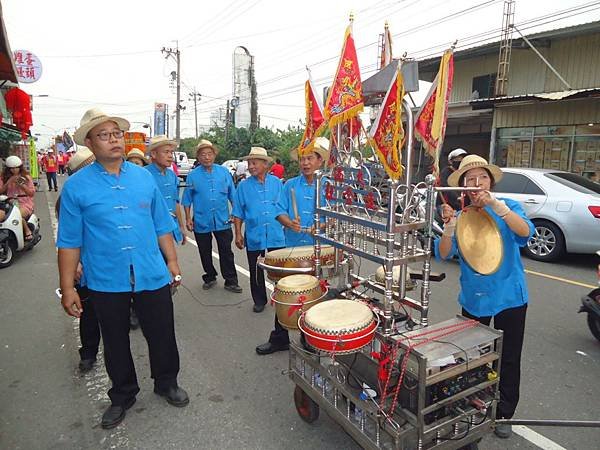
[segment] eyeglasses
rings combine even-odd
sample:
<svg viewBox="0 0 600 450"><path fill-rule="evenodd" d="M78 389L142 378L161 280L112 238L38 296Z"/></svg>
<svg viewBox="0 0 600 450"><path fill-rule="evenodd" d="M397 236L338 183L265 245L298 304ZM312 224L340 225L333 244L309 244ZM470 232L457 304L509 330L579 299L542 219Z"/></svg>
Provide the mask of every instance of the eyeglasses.
<svg viewBox="0 0 600 450"><path fill-rule="evenodd" d="M119 139L123 138L124 134L125 133L121 130L115 130L111 132L105 131L103 131L95 135L102 141L108 141L112 135L115 139Z"/></svg>

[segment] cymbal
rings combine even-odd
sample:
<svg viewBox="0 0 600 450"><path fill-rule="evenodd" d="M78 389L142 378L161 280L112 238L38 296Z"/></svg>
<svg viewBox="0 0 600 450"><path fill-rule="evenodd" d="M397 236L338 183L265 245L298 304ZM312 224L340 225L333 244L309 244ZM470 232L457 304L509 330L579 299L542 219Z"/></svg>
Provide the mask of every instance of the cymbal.
<svg viewBox="0 0 600 450"><path fill-rule="evenodd" d="M472 207L467 207L462 211L457 220L456 232L456 236L459 249L466 263L475 271L483 275L489 275L495 273L499 268L503 259L503 244L501 235L497 225L494 220L484 209Z"/></svg>

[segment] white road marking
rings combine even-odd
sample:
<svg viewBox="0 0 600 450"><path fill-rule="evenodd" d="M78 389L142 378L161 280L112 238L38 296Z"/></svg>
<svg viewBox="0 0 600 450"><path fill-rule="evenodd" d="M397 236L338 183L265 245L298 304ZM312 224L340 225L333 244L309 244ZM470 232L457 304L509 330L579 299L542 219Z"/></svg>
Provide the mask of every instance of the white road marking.
<svg viewBox="0 0 600 450"><path fill-rule="evenodd" d="M237 264L235 264L236 270L240 273L244 275L249 278L250 276L250 272L245 268ZM265 284L268 290L272 291L274 290L274 286L272 283L265 281ZM186 241L191 244L197 247L197 243L192 239L191 238L186 236ZM218 260L220 258L219 257L218 253L213 251L212 254L213 257Z"/></svg>
<svg viewBox="0 0 600 450"><path fill-rule="evenodd" d="M567 450L566 448L561 446L553 441L549 439L529 428L525 426L520 425L516 425L512 427L514 433L517 434L535 445L540 448L546 450Z"/></svg>

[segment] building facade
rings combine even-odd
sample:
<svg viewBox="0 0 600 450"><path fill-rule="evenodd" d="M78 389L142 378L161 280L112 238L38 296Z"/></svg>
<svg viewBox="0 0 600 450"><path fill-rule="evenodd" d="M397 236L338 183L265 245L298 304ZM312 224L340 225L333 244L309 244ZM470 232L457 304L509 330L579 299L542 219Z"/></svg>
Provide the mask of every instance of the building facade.
<svg viewBox="0 0 600 450"><path fill-rule="evenodd" d="M526 36L532 44L565 80L567 85L551 70L523 39L513 39L506 96L494 96L500 46L499 42L455 52L454 82L449 111L449 116L442 158L454 148L460 147L485 157L503 167L530 167L556 169L579 173L596 180L600 172L600 21L548 31ZM420 78L431 82L438 71L439 57L419 62Z"/></svg>

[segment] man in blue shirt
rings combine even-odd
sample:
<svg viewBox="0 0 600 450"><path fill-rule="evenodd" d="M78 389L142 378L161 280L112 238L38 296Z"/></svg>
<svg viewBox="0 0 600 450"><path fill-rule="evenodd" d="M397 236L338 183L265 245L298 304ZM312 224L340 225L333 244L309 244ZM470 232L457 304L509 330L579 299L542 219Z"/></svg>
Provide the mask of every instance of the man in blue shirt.
<svg viewBox="0 0 600 450"><path fill-rule="evenodd" d="M300 156L299 163L302 174L287 181L283 188L279 203L279 211L276 219L285 227L285 247L291 247L313 245L314 241L312 234L314 223L316 184L315 172L329 159L329 142L326 138L320 137L315 140L314 146L308 149ZM256 347L256 352L261 355L265 355L278 351L288 350L289 346L289 335L287 329L283 328L275 316L274 330L270 334L269 341ZM324 204L324 195L322 191L322 204Z"/></svg>
<svg viewBox="0 0 600 450"><path fill-rule="evenodd" d="M242 159L248 161L248 167L251 177L240 182L238 186L232 214L234 218L235 234L235 244L241 251L246 245L246 250L250 274L251 293L254 302L253 311L259 313L263 311L267 301L267 296L263 271L256 268L257 258L264 255L266 250L270 251L285 247L285 240L281 224L276 220L279 199L282 189L281 181L276 177L267 173L271 159L265 149L260 147L252 147L249 155ZM245 224L245 232L243 235L241 229L243 221Z"/></svg>
<svg viewBox="0 0 600 450"><path fill-rule="evenodd" d="M175 337L171 285L179 284L181 277L172 237L173 227L165 202L149 172L124 160L124 130L129 129L129 122L123 118L109 116L94 108L85 113L74 135L75 143L88 147L95 154L96 162L80 170L66 181L62 192L57 244L60 281L63 308L70 316L81 317L82 303L74 287L78 262L84 267L90 302L98 318L103 338L106 367L112 386L108 393L112 404L102 416L101 426L106 429L115 427L124 419L127 410L134 404L139 388L129 344L129 306L132 298L149 350L151 375L154 380L154 392L165 397L173 406L186 406L189 401L187 393L178 386L179 356Z"/></svg>
<svg viewBox="0 0 600 450"><path fill-rule="evenodd" d="M177 142L169 139L163 135L151 137L147 152L151 155L152 163L145 167L153 176L158 188L166 202L171 217L174 222L175 229L173 236L176 242L185 245L185 226L179 200L178 181L178 177L171 168L173 161L173 153L177 147Z"/></svg>
<svg viewBox="0 0 600 450"><path fill-rule="evenodd" d="M235 188L229 171L224 166L213 164L218 151L210 141L202 139L198 144L196 157L201 164L188 174L187 181L188 187L185 189L182 202L185 210L187 230L194 232L204 272L203 278L204 282L203 289L207 290L216 285L217 273L213 265L212 252L212 240L213 234L217 243L221 273L225 280L224 289L237 293L241 293L242 289L239 285L231 245L233 238L228 201L233 205L235 192ZM193 218L191 211L193 205Z"/></svg>

